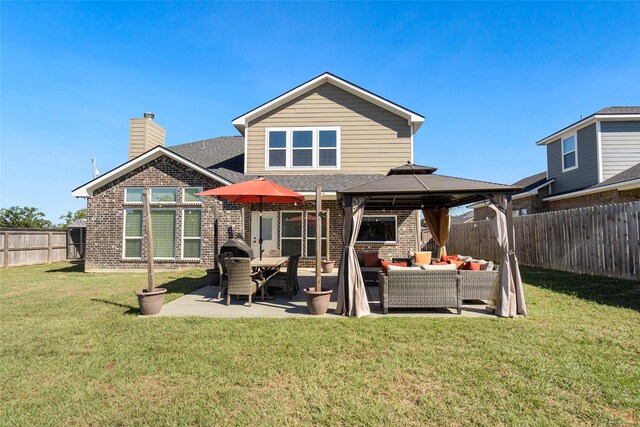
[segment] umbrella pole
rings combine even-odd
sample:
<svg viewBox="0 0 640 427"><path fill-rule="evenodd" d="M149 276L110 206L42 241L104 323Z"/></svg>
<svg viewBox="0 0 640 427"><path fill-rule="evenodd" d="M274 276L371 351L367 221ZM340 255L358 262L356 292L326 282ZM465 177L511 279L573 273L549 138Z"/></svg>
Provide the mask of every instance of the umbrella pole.
<svg viewBox="0 0 640 427"><path fill-rule="evenodd" d="M262 250L263 240L262 235L263 237L263 232L262 228L263 226L262 222L263 208L263 201L262 203L263 196L259 196L260 198L260 204L259 225L259 250L260 254L259 255L261 261L262 259Z"/></svg>

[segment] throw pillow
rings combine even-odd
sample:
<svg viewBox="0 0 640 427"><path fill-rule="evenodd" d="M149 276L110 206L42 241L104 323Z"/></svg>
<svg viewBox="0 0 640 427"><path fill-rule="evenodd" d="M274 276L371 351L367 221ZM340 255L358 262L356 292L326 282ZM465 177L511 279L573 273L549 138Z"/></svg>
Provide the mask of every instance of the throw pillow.
<svg viewBox="0 0 640 427"><path fill-rule="evenodd" d="M432 256L431 252L416 252L414 256L414 263L418 265L430 265Z"/></svg>
<svg viewBox="0 0 640 427"><path fill-rule="evenodd" d="M481 267L481 264L478 262L471 261L466 263L461 267L461 270L480 271Z"/></svg>
<svg viewBox="0 0 640 427"><path fill-rule="evenodd" d="M380 266L378 252L365 252L363 253L362 254L362 266L365 267L376 267Z"/></svg>
<svg viewBox="0 0 640 427"><path fill-rule="evenodd" d="M398 262L382 261L381 263L382 273L386 275L388 270L388 266L394 266L407 267L407 263L405 262Z"/></svg>

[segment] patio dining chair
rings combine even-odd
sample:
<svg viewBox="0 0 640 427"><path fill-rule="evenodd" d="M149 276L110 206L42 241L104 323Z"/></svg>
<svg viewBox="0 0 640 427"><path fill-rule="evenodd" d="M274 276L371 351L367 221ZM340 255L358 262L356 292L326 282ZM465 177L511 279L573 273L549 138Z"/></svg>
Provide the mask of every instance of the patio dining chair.
<svg viewBox="0 0 640 427"><path fill-rule="evenodd" d="M252 297L257 291L263 287L264 281L257 278L252 275L250 262L250 258L231 257L225 258L225 265L227 273L227 285L226 306L230 305L230 295L243 296L248 296L249 307L252 305Z"/></svg>
<svg viewBox="0 0 640 427"><path fill-rule="evenodd" d="M299 289L298 282L298 266L301 255L302 254L298 253L289 257L286 271L281 271L272 276L267 283L267 288L272 288L286 290L288 293L290 298L297 293Z"/></svg>
<svg viewBox="0 0 640 427"><path fill-rule="evenodd" d="M227 280L227 273L225 263L226 259L233 255L229 252L225 252L216 256L216 260L218 265L218 270L220 274L218 297L219 300L222 296L223 292L225 292L227 288L228 281Z"/></svg>

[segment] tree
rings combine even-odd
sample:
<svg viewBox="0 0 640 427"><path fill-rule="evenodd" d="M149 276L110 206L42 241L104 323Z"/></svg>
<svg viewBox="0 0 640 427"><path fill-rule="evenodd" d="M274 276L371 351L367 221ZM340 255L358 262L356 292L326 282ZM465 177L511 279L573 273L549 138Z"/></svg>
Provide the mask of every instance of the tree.
<svg viewBox="0 0 640 427"><path fill-rule="evenodd" d="M87 217L87 212L86 208L82 208L84 209L80 209L75 212L68 211L67 214L60 216L60 218L58 218L64 222L60 225L64 228L65 228L70 224L78 220L79 219L83 219Z"/></svg>
<svg viewBox="0 0 640 427"><path fill-rule="evenodd" d="M52 228L52 222L44 218L44 213L33 207L19 206L11 206L13 207L0 209L0 227L13 228Z"/></svg>

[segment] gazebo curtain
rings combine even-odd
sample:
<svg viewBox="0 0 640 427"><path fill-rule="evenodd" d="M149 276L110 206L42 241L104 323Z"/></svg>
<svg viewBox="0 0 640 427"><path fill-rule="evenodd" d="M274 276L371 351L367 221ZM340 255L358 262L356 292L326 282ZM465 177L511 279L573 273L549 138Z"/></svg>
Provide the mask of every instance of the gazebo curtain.
<svg viewBox="0 0 640 427"><path fill-rule="evenodd" d="M495 235L499 244L503 251L503 259L500 265L498 277L496 307L496 315L503 317L514 317L518 315L526 316L527 314L522 282L517 258L514 250L515 248L510 247L514 241L512 222L510 227L506 217L512 213L508 211L508 202L505 195L499 195L494 198L489 199L490 203L489 206L497 213L492 223Z"/></svg>
<svg viewBox="0 0 640 427"><path fill-rule="evenodd" d="M361 225L366 198L364 197L345 197L344 202L344 217L342 235L343 251L340 262L336 313L348 316L353 316L360 317L369 315L370 311L363 279L359 265L356 252L354 247Z"/></svg>
<svg viewBox="0 0 640 427"><path fill-rule="evenodd" d="M428 227L434 240L438 246L438 259L447 254L446 249L446 244L449 238L450 224L449 208L426 208L422 210Z"/></svg>

